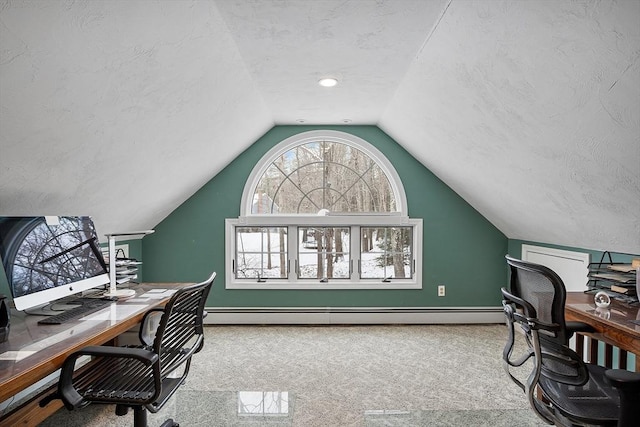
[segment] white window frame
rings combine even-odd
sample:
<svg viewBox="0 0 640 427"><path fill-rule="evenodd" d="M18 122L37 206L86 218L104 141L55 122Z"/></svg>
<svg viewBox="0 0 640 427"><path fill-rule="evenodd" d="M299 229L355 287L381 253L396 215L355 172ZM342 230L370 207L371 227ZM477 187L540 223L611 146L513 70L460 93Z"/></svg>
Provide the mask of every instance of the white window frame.
<svg viewBox="0 0 640 427"><path fill-rule="evenodd" d="M353 135L337 131L326 131L322 130L301 133L286 139L267 152L255 166L246 182L242 196L240 217L225 219L225 237L226 289L418 289L422 289L422 254L423 242L422 219L408 218L406 197L402 183L394 167L384 155L369 143ZM296 146L320 140L347 144L365 153L378 164L388 179L395 198L396 212L382 213L362 213L317 215L305 214L252 214L253 196L257 185L267 169L275 159ZM314 281L307 278L298 280L296 265L298 253L297 241L298 227L350 227L350 258L352 263L350 279L331 279L327 282ZM409 226L413 227L413 278L402 278L385 281L378 279L360 279L358 269L360 258L360 226L365 227L380 227ZM262 283L252 278L236 278L234 268L236 249L236 227L250 227L254 226L288 226L287 254L288 279L271 278Z"/></svg>
<svg viewBox="0 0 640 427"><path fill-rule="evenodd" d="M238 219L225 219L226 261L226 266L228 273L226 277L226 289L422 289L422 219L409 219L405 221L380 222L364 217L358 217L358 225L354 225L354 216L349 216L350 223L345 223L343 217L309 217L292 225L292 217L277 216L248 224ZM297 228L303 226L350 227L350 239L351 279L331 279L324 283L307 278L298 280L296 266L298 253L297 240ZM392 279L387 282L380 279L363 279L359 277L358 267L360 259L360 226L365 227L380 227L409 226L413 228L413 277L405 279ZM234 229L238 226L242 227L251 226L288 226L287 236L296 236L288 239L287 246L288 279L270 278L263 282L259 282L254 278L236 278L234 268L236 248L235 243L236 233Z"/></svg>

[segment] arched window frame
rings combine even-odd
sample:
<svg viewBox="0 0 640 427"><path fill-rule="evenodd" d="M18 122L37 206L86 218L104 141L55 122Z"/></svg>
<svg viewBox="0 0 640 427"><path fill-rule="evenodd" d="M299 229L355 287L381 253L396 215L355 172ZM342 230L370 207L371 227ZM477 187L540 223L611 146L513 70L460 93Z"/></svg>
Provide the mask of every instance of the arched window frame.
<svg viewBox="0 0 640 427"><path fill-rule="evenodd" d="M396 206L396 212L365 214L374 216L381 215L391 215L407 216L407 203L403 185L397 172L389 160L375 147L359 137L339 131L309 131L289 137L267 152L253 169L244 188L241 205L241 216L249 217L266 216L274 218L274 214L252 214L253 195L260 180L272 163L279 157L297 146L319 141L334 142L351 146L359 150L371 158L381 169L388 179L395 198ZM303 214L294 214L298 216L306 216ZM314 214L307 214L308 217Z"/></svg>
<svg viewBox="0 0 640 427"><path fill-rule="evenodd" d="M344 132L327 130L319 130L300 133L287 138L272 148L257 162L245 184L241 200L240 217L232 219L227 219L225 228L226 238L226 289L422 289L422 219L409 219L406 195L400 178L396 170L386 156L368 142L356 136ZM321 227L352 227L351 241L359 244L361 227L410 227L413 231L413 258L412 277L408 279L397 279L382 282L378 279L362 279L358 277L326 283L313 283L308 280L299 280L296 273L286 279L269 279L268 284L254 279L237 279L234 270L236 249L235 228L240 226L245 227L288 227L288 235L296 236L298 227L312 226ZM351 213L330 213L326 216L311 214L262 214L252 213L253 197L259 181L275 159L297 146L318 141L334 142L349 145L363 152L373 160L387 177L395 198L396 212ZM295 265L297 261L298 244L293 237L287 242L288 262ZM355 253L353 242L350 253L357 256L353 259L360 263L360 255ZM358 274L355 267L352 274Z"/></svg>

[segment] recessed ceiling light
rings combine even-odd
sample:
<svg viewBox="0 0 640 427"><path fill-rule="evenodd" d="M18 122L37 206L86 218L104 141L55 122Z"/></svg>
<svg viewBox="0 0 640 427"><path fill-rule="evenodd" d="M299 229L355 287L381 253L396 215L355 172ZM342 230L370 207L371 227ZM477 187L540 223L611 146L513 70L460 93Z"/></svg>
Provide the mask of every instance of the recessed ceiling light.
<svg viewBox="0 0 640 427"><path fill-rule="evenodd" d="M342 121L343 123L348 124L352 122L352 120L350 119L343 119Z"/></svg>
<svg viewBox="0 0 640 427"><path fill-rule="evenodd" d="M328 77L329 78L323 78L318 81L318 84L324 87L332 87L336 86L338 82L337 79Z"/></svg>
<svg viewBox="0 0 640 427"><path fill-rule="evenodd" d="M305 119L299 118L301 119L296 119L296 122L301 124L304 123L305 123Z"/></svg>

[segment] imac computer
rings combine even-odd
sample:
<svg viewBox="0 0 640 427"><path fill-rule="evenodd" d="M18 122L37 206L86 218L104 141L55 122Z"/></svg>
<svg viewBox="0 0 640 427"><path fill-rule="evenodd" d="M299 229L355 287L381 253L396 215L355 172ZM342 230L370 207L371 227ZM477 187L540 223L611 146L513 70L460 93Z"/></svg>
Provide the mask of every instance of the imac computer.
<svg viewBox="0 0 640 427"><path fill-rule="evenodd" d="M36 217L0 217L0 255L16 310L23 311L42 307L57 300L95 288L104 288L109 282L109 276L105 262L100 249L93 221L88 216Z"/></svg>

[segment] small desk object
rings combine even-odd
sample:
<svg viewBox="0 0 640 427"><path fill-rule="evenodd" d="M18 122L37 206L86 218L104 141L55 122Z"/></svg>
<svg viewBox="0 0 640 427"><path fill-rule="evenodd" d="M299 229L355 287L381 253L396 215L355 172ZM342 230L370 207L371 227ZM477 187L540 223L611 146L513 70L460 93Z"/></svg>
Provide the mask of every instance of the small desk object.
<svg viewBox="0 0 640 427"><path fill-rule="evenodd" d="M579 321L589 324L595 329L595 333L576 333L576 351L580 354L584 354L585 335L588 339L587 346L588 362L597 363L598 357L598 341L605 343L604 360L604 367L612 368L613 363L613 346L620 349L617 360L619 369L627 369L627 352L635 354L635 371L640 373L640 304L633 305L625 304L613 299L610 306L606 308L596 308L593 295L579 292L568 292L565 307L565 317L567 321Z"/></svg>
<svg viewBox="0 0 640 427"><path fill-rule="evenodd" d="M124 233L118 233L106 234L108 241L109 265L109 270L110 284L109 291L104 295L115 297L131 297L133 292L129 289L117 289L116 264L116 251L115 246L117 238L131 238L135 236L143 236L154 233L154 230L145 230L143 231L136 231Z"/></svg>
<svg viewBox="0 0 640 427"><path fill-rule="evenodd" d="M0 403L7 400L58 370L68 355L88 345L100 345L112 342L120 335L140 323L144 314L151 308L164 305L172 295L172 291L184 285L179 283L144 283L134 286L137 295L125 300L115 301L106 308L88 315L82 319L59 325L41 325L37 323L43 316L31 315L12 310L10 336L6 342L0 343ZM59 399L53 401L43 408L38 407L39 401L52 391L48 389L33 396L9 412L0 414L0 425L36 425L63 406Z"/></svg>

